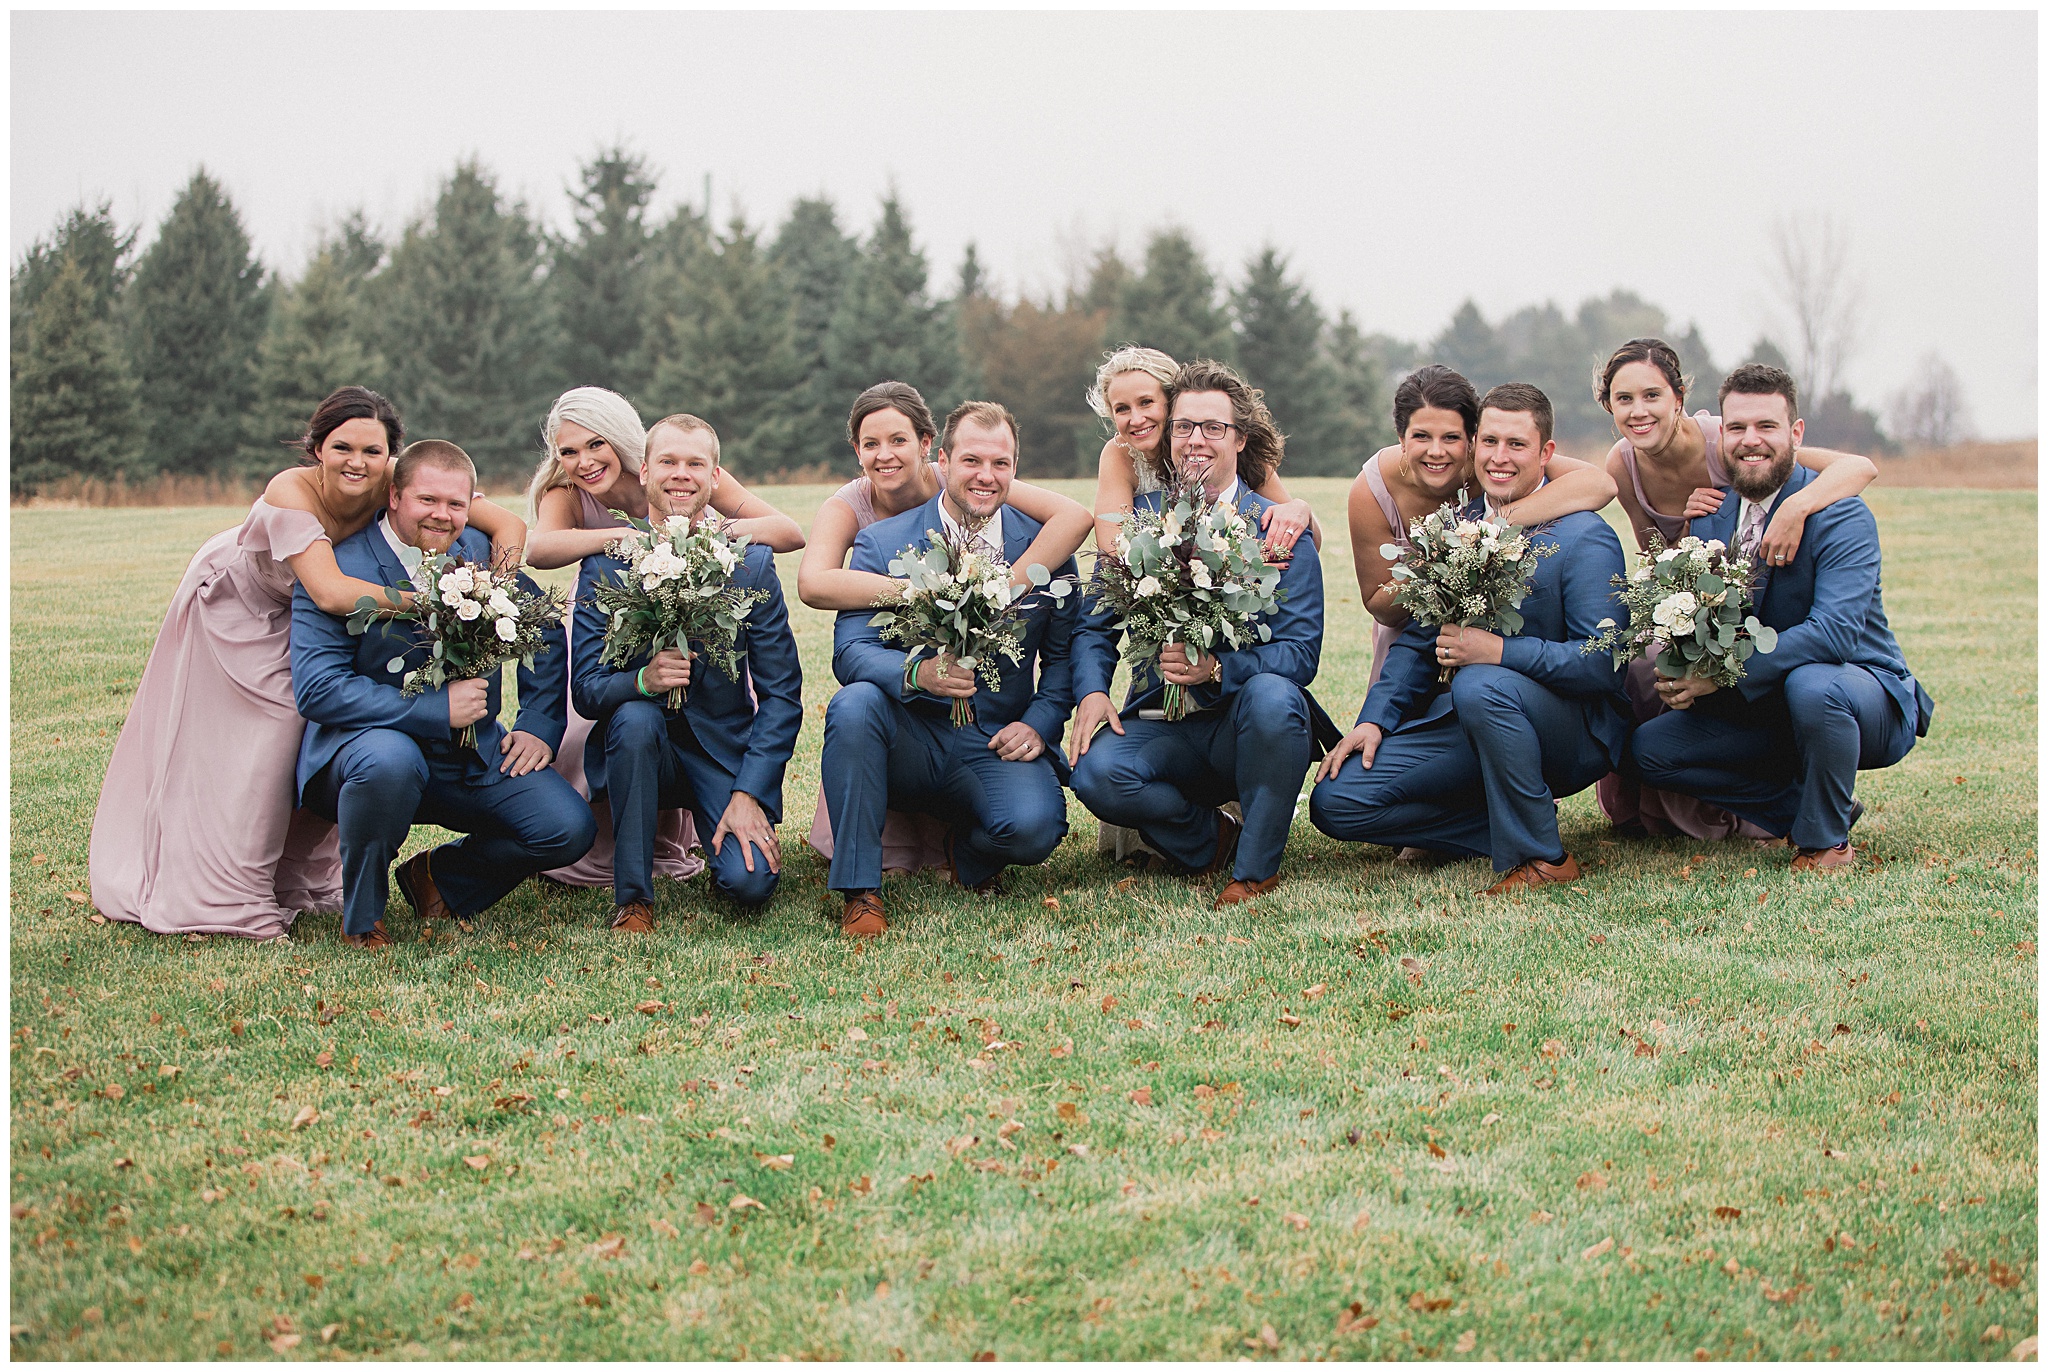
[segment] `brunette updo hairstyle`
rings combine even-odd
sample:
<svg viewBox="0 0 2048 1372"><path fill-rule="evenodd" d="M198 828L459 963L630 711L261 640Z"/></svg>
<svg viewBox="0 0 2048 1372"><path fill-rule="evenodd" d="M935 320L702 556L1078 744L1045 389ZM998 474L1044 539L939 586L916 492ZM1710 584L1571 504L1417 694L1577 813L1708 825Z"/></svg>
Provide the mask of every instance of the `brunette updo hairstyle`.
<svg viewBox="0 0 2048 1372"><path fill-rule="evenodd" d="M385 429L388 452L394 455L399 452L403 439L403 425L395 406L385 397L364 387L350 385L336 390L322 401L309 421L305 434L293 445L299 448L307 463L317 465L319 451L327 438L344 423L357 419L374 419Z"/></svg>
<svg viewBox="0 0 2048 1372"><path fill-rule="evenodd" d="M1407 424L1416 412L1426 407L1458 413L1461 418L1468 441L1476 435L1480 412L1479 397L1471 382L1448 365L1432 363L1416 369L1401 380L1394 391L1394 424L1398 442L1405 433Z"/></svg>
<svg viewBox="0 0 2048 1372"><path fill-rule="evenodd" d="M1593 387L1598 403L1611 413L1611 387L1613 379L1621 368L1632 363L1647 362L1662 374L1677 396L1682 411L1690 380L1683 375L1680 361L1674 349L1660 338L1637 338L1629 341L1616 350L1594 379Z"/></svg>
<svg viewBox="0 0 2048 1372"><path fill-rule="evenodd" d="M850 412L847 428L850 443L858 450L860 429L866 418L883 410L896 409L912 423L915 432L922 439L937 440L938 426L927 403L916 389L906 383L890 380L871 385L857 397Z"/></svg>

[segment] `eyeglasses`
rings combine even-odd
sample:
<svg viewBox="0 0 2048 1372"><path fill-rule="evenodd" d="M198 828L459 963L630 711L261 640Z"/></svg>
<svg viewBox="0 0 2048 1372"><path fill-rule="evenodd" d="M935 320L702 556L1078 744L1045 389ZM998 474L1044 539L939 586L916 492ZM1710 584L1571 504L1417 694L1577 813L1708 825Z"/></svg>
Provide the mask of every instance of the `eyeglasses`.
<svg viewBox="0 0 2048 1372"><path fill-rule="evenodd" d="M1238 427L1234 424L1218 420L1195 421L1184 419L1174 419L1168 427L1172 438L1183 439L1189 438L1198 427L1204 436L1211 441L1221 441L1227 432Z"/></svg>

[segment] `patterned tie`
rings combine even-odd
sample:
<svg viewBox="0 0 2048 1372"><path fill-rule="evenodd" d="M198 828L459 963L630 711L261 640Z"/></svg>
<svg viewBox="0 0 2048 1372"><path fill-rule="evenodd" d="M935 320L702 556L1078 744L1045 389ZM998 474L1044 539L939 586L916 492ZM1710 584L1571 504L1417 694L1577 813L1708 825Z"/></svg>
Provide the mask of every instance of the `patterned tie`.
<svg viewBox="0 0 2048 1372"><path fill-rule="evenodd" d="M1740 557L1754 564L1758 550L1764 535L1766 510L1759 502L1749 505L1738 539Z"/></svg>

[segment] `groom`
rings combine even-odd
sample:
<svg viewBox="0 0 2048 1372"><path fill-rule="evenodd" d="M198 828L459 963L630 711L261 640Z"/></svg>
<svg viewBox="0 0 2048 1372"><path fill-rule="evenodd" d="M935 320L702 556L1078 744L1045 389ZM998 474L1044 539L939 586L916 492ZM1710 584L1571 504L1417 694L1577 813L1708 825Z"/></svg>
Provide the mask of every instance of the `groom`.
<svg viewBox="0 0 2048 1372"><path fill-rule="evenodd" d="M345 940L371 951L392 943L383 925L389 867L416 822L435 825L470 836L414 856L397 871L397 882L421 920L450 917L462 928L533 874L575 861L591 846L596 828L589 806L549 763L564 734L567 655L559 626L545 634L546 651L518 671L519 714L509 734L499 722L502 673L407 697L399 688L405 674L425 663L430 649L418 629L405 622L380 622L358 637L350 635L345 618L320 611L302 585L294 591L290 660L296 705L307 721L297 769L301 805L338 824L343 871ZM476 474L468 456L451 442L426 440L408 446L394 464L388 510L333 550L341 572L384 587L410 582L426 555L450 551L480 564L490 562L489 541L466 525ZM474 724L475 747L457 747L453 736Z"/></svg>
<svg viewBox="0 0 2048 1372"><path fill-rule="evenodd" d="M1895 765L1927 731L1934 703L1911 675L1886 620L1880 588L1881 554L1874 516L1860 497L1837 501L1808 516L1798 549L1787 565L1759 568L1752 592L1755 617L1779 633L1773 652L1750 655L1742 681L1726 690L1704 680L1660 678L1656 689L1672 710L1638 727L1629 752L1635 775L1653 786L1705 799L1790 840L1797 850L1792 870L1838 871L1855 863L1847 832L1861 810L1853 798L1856 772ZM1751 363L1730 374L1721 386L1722 442L1735 499L1691 524L1694 536L1716 540L1752 559L1777 508L1815 478L1794 460L1803 432L1792 376L1775 367Z"/></svg>
<svg viewBox="0 0 2048 1372"><path fill-rule="evenodd" d="M585 752L585 770L594 798L609 791L613 824L615 905L610 927L621 934L650 933L654 928L653 851L659 810L688 806L706 843L710 884L745 907L766 905L778 886L781 855L774 828L782 814L781 783L802 723L802 673L773 554L764 544L750 543L730 579L736 587L765 593L740 623L736 644L741 675L730 678L703 655L667 649L617 668L600 660L607 623L593 596L599 578L624 575L622 563L603 554L583 558L574 636L573 697L579 711L594 721ZM641 473L652 521L681 517L694 525L703 519L721 473L719 439L709 423L692 415L671 415L648 428ZM682 709L670 712L662 701L674 687L687 688Z"/></svg>
<svg viewBox="0 0 2048 1372"><path fill-rule="evenodd" d="M1309 805L1313 824L1331 838L1489 857L1500 878L1485 894L1576 880L1582 872L1560 839L1555 800L1594 784L1620 759L1629 733L1622 674L1605 653L1587 655L1581 647L1613 609L1611 579L1624 569L1619 538L1599 515L1581 511L1540 527L1531 542L1540 550L1518 633L1504 637L1478 628L1410 624L1388 649L1386 668L1366 696L1355 727L1326 759ZM1532 384L1510 383L1494 387L1481 402L1473 468L1483 497L1465 507L1464 518L1490 517L1540 487L1553 451L1551 402ZM1438 680L1444 668L1456 668L1448 687Z"/></svg>
<svg viewBox="0 0 2048 1372"><path fill-rule="evenodd" d="M888 924L879 895L884 815L889 808L925 811L948 821L948 861L956 882L987 895L1006 866L1041 864L1066 835L1064 784L1068 772L1057 746L1074 703L1070 643L1080 599L1076 566L1071 558L1054 573L1073 588L1060 605L1041 592L1025 600L1019 661L998 658L1000 686L985 690L974 671L884 643L869 611L842 611L835 625L834 672L842 684L826 710L821 786L835 838L828 885L843 894L842 931L857 938L885 933ZM942 447L942 491L925 505L870 526L856 538L851 568L886 575L891 558L946 534L964 538L1012 565L1039 532L1039 524L1005 504L1018 459L1016 421L1000 403L970 400L947 417ZM974 721L955 727L950 721L953 700L971 701Z"/></svg>
<svg viewBox="0 0 2048 1372"><path fill-rule="evenodd" d="M1324 626L1320 559L1311 551L1289 560L1278 587L1279 606L1267 619L1268 641L1204 652L1167 644L1157 662L1136 666L1121 717L1108 696L1122 637L1113 612L1101 605L1083 617L1075 640L1075 679L1081 699L1075 727L1073 789L1090 811L1104 821L1138 829L1147 844L1190 874L1233 873L1214 903L1222 909L1274 890L1299 792L1317 734L1335 740L1335 730L1307 690L1318 669ZM1198 360L1183 366L1170 386L1170 451L1179 477L1236 506L1254 527L1271 502L1245 487L1238 475L1239 456L1254 442L1276 464L1282 440L1259 393L1223 363ZM1195 708L1182 720L1168 722L1160 710L1167 681L1183 687ZM1219 808L1233 798L1242 804L1242 827ZM1161 494L1139 495L1139 507L1157 509Z"/></svg>

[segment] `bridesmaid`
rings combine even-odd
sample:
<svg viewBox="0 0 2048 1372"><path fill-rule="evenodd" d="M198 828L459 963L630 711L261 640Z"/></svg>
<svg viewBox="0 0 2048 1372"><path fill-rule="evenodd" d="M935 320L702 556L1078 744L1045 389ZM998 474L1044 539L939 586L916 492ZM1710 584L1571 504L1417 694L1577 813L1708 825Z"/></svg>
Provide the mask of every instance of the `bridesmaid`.
<svg viewBox="0 0 2048 1372"><path fill-rule="evenodd" d="M1691 519L1715 512L1731 486L1721 461L1720 420L1706 408L1688 416L1683 408L1688 387L1676 352L1661 339L1637 338L1616 349L1595 381L1595 396L1612 417L1619 435L1605 463L1642 549L1651 548L1653 536L1667 546L1686 536ZM1597 802L1616 828L1630 834L1677 834L1705 841L1731 837L1770 838L1763 830L1698 799L1636 785L1612 773L1596 785ZM1757 555L1765 565L1786 565L1797 551L1807 516L1839 500L1858 495L1877 477L1876 465L1865 457L1826 449L1801 447L1796 459L1819 476L1782 502L1768 525ZM1664 712L1666 707L1654 691L1654 669L1648 659L1640 659L1628 669L1628 691L1639 724Z"/></svg>
<svg viewBox="0 0 2048 1372"><path fill-rule="evenodd" d="M1366 688L1377 681L1388 647L1409 622L1409 612L1393 603L1392 562L1380 552L1384 544L1409 549L1408 524L1474 487L1472 446L1480 415L1479 395L1467 379L1447 366L1432 363L1409 374L1396 388L1393 417L1399 441L1368 458L1348 495L1348 515L1354 564L1362 600L1373 619L1373 660ZM1549 479L1529 496L1502 509L1515 524L1535 526L1575 512L1601 510L1616 496L1615 483L1594 466L1558 453L1549 462Z"/></svg>
<svg viewBox="0 0 2048 1372"><path fill-rule="evenodd" d="M1097 549L1113 545L1118 526L1106 516L1130 512L1136 495L1158 489L1171 477L1171 450L1166 435L1169 405L1167 390L1180 365L1161 350L1127 344L1106 355L1085 398L1091 409L1113 427L1099 454L1095 510ZM1308 530L1320 545L1321 528L1307 502L1291 498L1274 470L1245 474L1248 486L1275 503L1262 518L1267 556L1276 561L1285 561L1301 533Z"/></svg>
<svg viewBox="0 0 2048 1372"><path fill-rule="evenodd" d="M295 770L304 725L294 703L289 666L290 610L295 581L324 609L341 615L382 588L341 573L332 546L364 527L388 502L390 469L404 430L390 401L359 386L338 389L319 405L301 441L307 464L274 476L241 525L210 538L195 555L170 604L109 762L90 837L89 867L92 902L105 915L161 933L222 934L258 939L284 937L298 912L339 910L342 884L334 826L295 807ZM471 507L471 522L491 535L495 557L517 563L526 527L516 516L479 498Z"/></svg>
<svg viewBox="0 0 2048 1372"><path fill-rule="evenodd" d="M938 495L942 482L931 452L939 430L928 406L916 389L896 380L870 386L854 401L847 432L863 474L827 498L816 515L798 577L799 599L816 610L863 610L900 590L902 583L886 576L848 569L843 565L859 532L875 522L918 507ZM1022 481L1012 481L1007 502L1044 526L1012 570L1015 584L1029 585L1025 569L1034 563L1055 569L1075 553L1094 525L1087 510L1071 499ZM945 866L944 823L928 815L889 811L882 834L884 871L912 871ZM829 860L834 848L829 816L821 796L808 840L813 849Z"/></svg>
<svg viewBox="0 0 2048 1372"><path fill-rule="evenodd" d="M568 566L603 548L627 526L625 516L646 520L649 510L639 475L647 437L636 410L622 395L599 387L577 387L559 397L543 423L545 453L528 490L536 524L527 544L527 563L542 570ZM731 521L731 528L780 553L804 547L800 527L722 470L711 506ZM683 881L703 869L692 818L687 808L660 813L653 865L657 874ZM595 843L577 863L543 874L566 885L611 888L613 840L607 799L592 803L599 824ZM570 704L567 730L553 765L587 800L590 794L581 758L592 723Z"/></svg>

